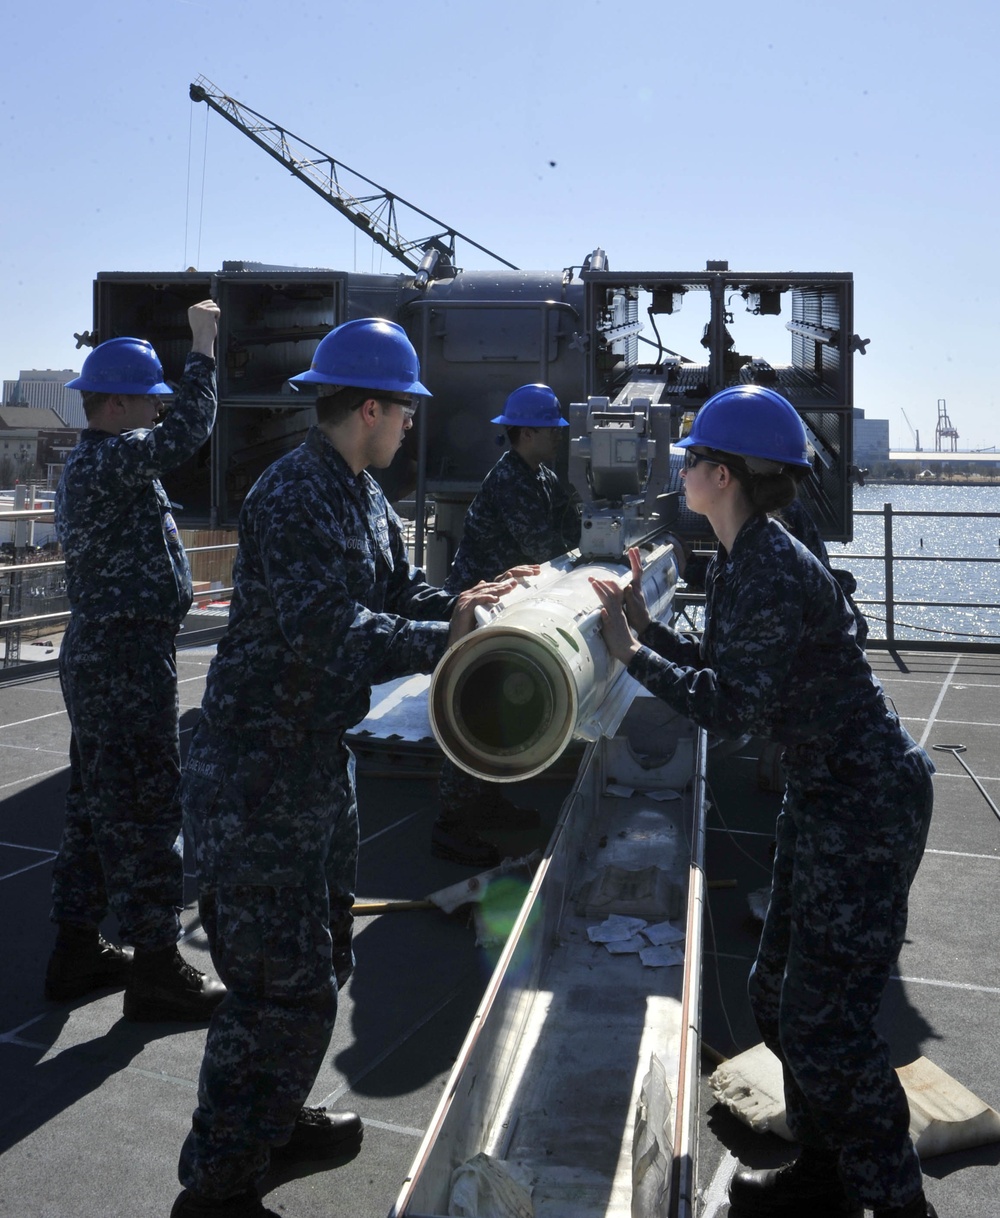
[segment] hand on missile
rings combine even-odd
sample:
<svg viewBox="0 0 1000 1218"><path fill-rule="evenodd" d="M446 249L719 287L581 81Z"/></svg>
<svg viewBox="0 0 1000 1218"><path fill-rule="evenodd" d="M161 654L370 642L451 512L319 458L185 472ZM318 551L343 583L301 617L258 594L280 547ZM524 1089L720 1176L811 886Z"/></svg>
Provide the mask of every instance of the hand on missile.
<svg viewBox="0 0 1000 1218"><path fill-rule="evenodd" d="M632 575L632 582L624 591L624 609L629 625L640 636L649 625L651 619L642 589L642 568L640 555L637 547L629 547L628 557Z"/></svg>
<svg viewBox="0 0 1000 1218"><path fill-rule="evenodd" d="M512 590L516 585L515 579L511 578L492 582L482 581L459 595L452 612L448 641L449 647L476 627L475 610L478 606L493 605L506 593Z"/></svg>
<svg viewBox="0 0 1000 1218"><path fill-rule="evenodd" d="M537 564L521 564L511 568L497 577L494 582L501 583L511 580L519 580L540 574L540 566Z"/></svg>
<svg viewBox="0 0 1000 1218"><path fill-rule="evenodd" d="M638 643L630 628L626 613L625 600L626 594L616 582L590 577L590 581L602 605L600 628L609 652L614 658L627 665L640 648Z"/></svg>
<svg viewBox="0 0 1000 1218"><path fill-rule="evenodd" d="M218 329L220 309L211 298L191 306L188 310L188 318L192 333L192 350L211 357L214 353L214 345Z"/></svg>

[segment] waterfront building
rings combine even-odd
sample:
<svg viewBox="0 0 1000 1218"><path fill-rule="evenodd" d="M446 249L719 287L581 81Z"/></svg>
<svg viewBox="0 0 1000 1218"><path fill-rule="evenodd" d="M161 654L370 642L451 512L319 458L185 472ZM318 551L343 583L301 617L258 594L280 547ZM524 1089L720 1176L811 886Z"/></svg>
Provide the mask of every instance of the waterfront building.
<svg viewBox="0 0 1000 1218"><path fill-rule="evenodd" d="M79 375L76 371L68 369L58 370L42 370L32 369L21 371L17 380L4 380L3 385L3 405L52 410L60 417L61 425L81 429L86 426L80 391L65 388L66 383Z"/></svg>
<svg viewBox="0 0 1000 1218"><path fill-rule="evenodd" d="M889 459L889 422L885 419L866 419L864 410L855 407L853 416L854 464L860 467L872 469L877 466L885 464Z"/></svg>
<svg viewBox="0 0 1000 1218"><path fill-rule="evenodd" d="M79 428L67 427L58 413L48 408L17 406L2 406L0 410L0 488L37 480L54 487L57 482L67 455L79 439Z"/></svg>

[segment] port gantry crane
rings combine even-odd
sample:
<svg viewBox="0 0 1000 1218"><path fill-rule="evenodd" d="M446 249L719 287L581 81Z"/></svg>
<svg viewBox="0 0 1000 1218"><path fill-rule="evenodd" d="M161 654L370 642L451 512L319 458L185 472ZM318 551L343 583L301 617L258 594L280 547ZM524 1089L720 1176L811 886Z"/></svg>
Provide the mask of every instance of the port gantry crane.
<svg viewBox="0 0 1000 1218"><path fill-rule="evenodd" d="M935 433L935 451L946 451L957 452L958 431L953 425L948 415L945 399L937 399L938 415ZM941 446L944 439L950 440L950 449L946 450Z"/></svg>
<svg viewBox="0 0 1000 1218"><path fill-rule="evenodd" d="M460 239L510 270L519 269L504 258L362 174L221 91L202 75L188 87L191 101L203 102L272 156L390 254L414 272L415 286L424 287L431 278L448 278L456 264L456 239ZM397 223L397 207L431 222L439 231L415 240L403 239Z"/></svg>

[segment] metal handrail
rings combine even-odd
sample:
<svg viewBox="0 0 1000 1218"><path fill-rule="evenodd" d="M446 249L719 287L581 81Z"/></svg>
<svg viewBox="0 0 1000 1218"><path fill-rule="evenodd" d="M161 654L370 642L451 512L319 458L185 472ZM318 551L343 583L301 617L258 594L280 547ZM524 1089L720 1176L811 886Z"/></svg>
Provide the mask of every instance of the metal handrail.
<svg viewBox="0 0 1000 1218"><path fill-rule="evenodd" d="M952 638L952 642L897 637L897 627L910 624L897 622L896 610L904 608L1000 610L1000 603L978 601L913 600L898 598L894 595L896 565L902 563L973 563L1000 564L1000 557L953 556L914 554L896 554L893 545L893 523L896 517L991 519L1000 520L1000 512L897 510L885 503L882 509L854 509L854 516L882 517L884 524L885 545L881 554L830 552L829 556L834 565L841 560L853 565L859 561L878 562L884 566L886 595L884 599L855 596L855 602L861 608L880 605L885 611L886 638L869 636L867 647L893 649L900 643L913 650L954 647L959 639L963 648L990 651L1000 651L1000 635L969 636L968 632L910 625L911 629ZM681 589L675 598L675 607L693 628L694 622L687 609L700 610L705 602L704 593L690 593Z"/></svg>
<svg viewBox="0 0 1000 1218"><path fill-rule="evenodd" d="M1000 519L1000 512L934 511L921 509L895 510L891 503L885 503L882 509L854 509L854 516L883 517L884 549L881 555L830 553L831 560L842 559L852 561L881 561L884 567L885 587L885 600L855 598L858 606L879 605L884 606L886 634L884 644L889 651L895 649L898 641L904 642L907 648L928 649L943 645L927 640L896 640L896 607L966 609L1000 609L1000 604L979 601L971 602L897 599L894 594L895 564L909 562L1000 563L1000 557L954 557L923 555L896 555L893 546L893 522L896 517ZM979 646L993 650L1000 649L1000 636L978 636L986 641L980 644L963 643L964 647ZM968 640L969 636L959 631L933 630L927 626L911 628ZM883 641L869 636L868 646L883 646Z"/></svg>
<svg viewBox="0 0 1000 1218"><path fill-rule="evenodd" d="M0 666L7 668L12 634L17 645L21 631L63 624L69 621L72 612L68 609L51 613L9 617L0 621L0 638L7 639L7 647ZM21 595L14 596L14 588L20 589L22 576L66 566L64 558L37 562L26 562L0 565L0 576L7 576L11 579L12 601L19 603ZM233 586L228 586L193 591L193 602L195 606L201 601L224 599L233 593ZM186 547L186 552L189 556L200 553L238 549L238 542ZM37 509L29 512L0 512L0 520L45 515L52 516L52 511L44 512Z"/></svg>
<svg viewBox="0 0 1000 1218"><path fill-rule="evenodd" d="M885 544L882 554L830 553L831 560L846 560L850 562L881 562L884 568L885 598L855 597L860 608L880 606L885 610L885 640L869 636L869 646L893 649L900 643L915 649L948 646L947 642L938 643L924 639L897 639L897 626L907 625L897 622L896 610L903 608L928 608L1000 610L1000 603L897 599L894 594L895 568L899 563L1000 563L1000 557L991 557L896 554L893 547L893 521L898 517L990 519L1000 520L1000 512L979 512L912 510L896 510L888 503L881 509L855 509L854 516L883 517ZM7 636L12 630L54 624L68 620L70 613L66 610L56 613L9 618L0 622L0 636ZM17 575L64 566L64 559L0 565L0 573L15 579ZM991 650L1000 650L1000 636L982 635L980 643L968 642L969 636L960 631L934 630L928 626L910 628L964 639L963 646L977 646ZM51 516L50 508L13 512L0 510L0 521L6 519ZM238 549L237 541L212 545L187 547L188 555ZM195 601L224 598L233 592L232 586L195 592ZM679 606L689 604L693 607L703 604L703 595L680 592L676 598ZM409 530L415 532L411 522L404 522Z"/></svg>

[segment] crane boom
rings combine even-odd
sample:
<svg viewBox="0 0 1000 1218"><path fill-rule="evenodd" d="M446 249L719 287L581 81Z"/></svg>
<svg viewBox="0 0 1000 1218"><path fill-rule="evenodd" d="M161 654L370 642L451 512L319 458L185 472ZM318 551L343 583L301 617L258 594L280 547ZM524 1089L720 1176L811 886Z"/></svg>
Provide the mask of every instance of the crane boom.
<svg viewBox="0 0 1000 1218"><path fill-rule="evenodd" d="M917 452L921 451L920 447L919 432L914 429L904 409L901 408L901 412L913 436L915 448Z"/></svg>
<svg viewBox="0 0 1000 1218"><path fill-rule="evenodd" d="M517 269L512 263L412 204L248 107L223 93L202 75L188 88L191 100L204 102L282 164L384 249L414 272L423 286L434 273L435 267L455 266L455 243L457 237L511 270ZM416 240L405 240L397 225L397 206L429 221L440 231Z"/></svg>

